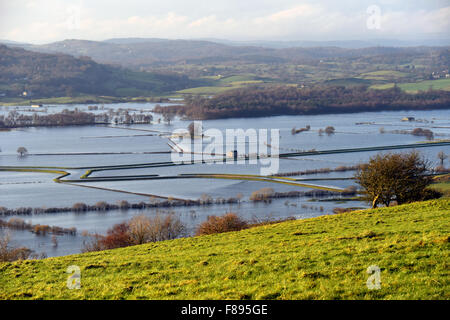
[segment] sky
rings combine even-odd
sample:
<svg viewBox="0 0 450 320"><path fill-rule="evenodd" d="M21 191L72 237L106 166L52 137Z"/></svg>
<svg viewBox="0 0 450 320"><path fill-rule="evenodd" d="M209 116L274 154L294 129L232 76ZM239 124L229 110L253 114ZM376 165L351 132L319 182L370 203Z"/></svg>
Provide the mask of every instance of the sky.
<svg viewBox="0 0 450 320"><path fill-rule="evenodd" d="M312 41L390 39L400 39L407 40L437 38L450 39L450 0L276 0L98 0L0 0L0 39L39 44L69 39L102 40L113 38L134 37L179 39L205 39L210 38L243 41L257 40L288 41Z"/></svg>

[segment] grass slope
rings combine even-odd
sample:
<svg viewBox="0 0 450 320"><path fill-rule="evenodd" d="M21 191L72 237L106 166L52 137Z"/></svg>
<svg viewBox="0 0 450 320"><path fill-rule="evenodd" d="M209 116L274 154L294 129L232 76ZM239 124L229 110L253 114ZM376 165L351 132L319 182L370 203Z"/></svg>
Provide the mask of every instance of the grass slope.
<svg viewBox="0 0 450 320"><path fill-rule="evenodd" d="M259 227L243 231L155 243L107 251L38 260L0 264L0 299L55 299L285 299L450 299L449 270L449 255L450 199L442 199L433 201L380 209L326 216ZM78 265L81 269L82 288L78 290L66 289L67 274L65 269L70 265ZM367 267L377 264L381 269L381 290L370 290L366 287Z"/></svg>

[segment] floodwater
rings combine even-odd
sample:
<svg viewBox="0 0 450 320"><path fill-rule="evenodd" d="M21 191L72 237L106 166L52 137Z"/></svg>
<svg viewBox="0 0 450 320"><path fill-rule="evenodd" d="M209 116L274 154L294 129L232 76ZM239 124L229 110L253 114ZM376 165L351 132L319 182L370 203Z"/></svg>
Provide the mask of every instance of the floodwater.
<svg viewBox="0 0 450 320"><path fill-rule="evenodd" d="M187 199L199 199L204 193L215 199L242 196L241 204L174 208L99 212L46 214L21 217L33 223L64 227L77 227L78 236L57 236L58 243L56 247L52 244L51 235L38 236L28 231L10 231L14 245L27 246L39 253L44 252L49 256L55 256L79 253L86 238L81 235L82 231L105 233L107 229L136 215L175 214L185 223L190 234L194 232L196 226L210 215L218 215L232 211L248 219L277 219L289 217L306 218L331 213L334 207L367 207L367 203L355 201L320 201L308 198L277 199L268 204L254 203L249 200L251 193L262 188L271 188L278 192L297 191L307 191L312 189L267 182L200 178L194 179L83 182L76 185L58 184L52 181L56 174L31 172L0 172L0 206L9 208L30 207L69 207L78 202L94 204L102 200L112 204L124 199L131 203L150 202L149 196L132 193ZM190 121L175 118L170 125L158 121L161 115L153 114L154 123L150 125L84 126L18 129L0 133L0 166L86 167L135 164L172 161L166 133L179 129L186 129ZM280 129L279 152L288 152L408 144L427 140L423 137L391 132L397 130L410 130L418 127L433 130L436 139L450 139L450 113L446 110L429 111L409 111L306 116L282 116L246 119L207 120L202 122L203 130L217 129L224 133L226 129ZM263 164L216 163L167 167L122 169L94 172L91 177L130 175L149 175L174 176L187 173L203 173L260 174ZM377 152L355 153L306 156L279 160L279 172L294 172L315 169L354 165L366 161ZM151 103L106 104L104 108L141 110L148 113L155 106ZM438 164L437 152L443 151L450 154L450 147L436 147L419 149L434 165ZM351 177L354 172L334 172L327 174L314 174L298 176L297 178L321 178L326 179ZM350 180L323 180L314 182L323 186L346 188L354 183ZM58 112L66 108L76 108L87 111L88 105L66 106L48 106L47 112ZM332 125L335 129L334 135L319 135L318 130ZM15 151L21 146L26 147L30 155L20 158ZM311 125L311 130L292 135L291 128L300 128ZM414 117L419 121L408 122L400 121L404 117ZM30 113L29 107L17 107L19 112ZM112 191L87 188L82 186L92 186L116 190ZM0 115L17 108L12 106L5 110L2 106ZM71 170L80 176L86 169ZM384 128L384 133L380 133L380 128Z"/></svg>

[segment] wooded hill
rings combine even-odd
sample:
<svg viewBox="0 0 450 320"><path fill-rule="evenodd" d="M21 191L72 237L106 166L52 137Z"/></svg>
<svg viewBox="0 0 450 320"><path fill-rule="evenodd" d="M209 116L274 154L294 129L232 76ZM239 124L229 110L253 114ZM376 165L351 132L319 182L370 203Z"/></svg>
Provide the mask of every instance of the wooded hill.
<svg viewBox="0 0 450 320"><path fill-rule="evenodd" d="M52 54L32 52L19 48L11 48L0 44L0 99L23 97L23 92L27 92L26 98L38 98L82 95L82 94L114 96L122 97L127 96L141 96L165 93L198 85L198 81L192 81L187 76L179 75L131 71L122 68L99 64L88 57L76 58L66 54Z"/></svg>

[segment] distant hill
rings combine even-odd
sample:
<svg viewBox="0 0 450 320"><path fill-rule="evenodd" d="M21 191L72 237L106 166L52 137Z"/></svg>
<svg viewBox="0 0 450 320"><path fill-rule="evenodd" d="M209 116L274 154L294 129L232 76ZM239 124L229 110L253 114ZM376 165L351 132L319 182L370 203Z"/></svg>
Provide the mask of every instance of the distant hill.
<svg viewBox="0 0 450 320"><path fill-rule="evenodd" d="M257 46L269 48L276 48L278 49L285 48L304 47L302 48L321 47L335 47L353 49L357 49L381 46L388 47L404 47L427 46L450 46L450 39L443 39L411 40L382 39L362 40L344 40L322 41L266 41L262 40L258 41L235 41L220 39L209 38L203 40L235 46Z"/></svg>
<svg viewBox="0 0 450 320"><path fill-rule="evenodd" d="M198 83L190 80L187 76L130 71L122 68L99 64L86 56L78 58L65 54L53 54L32 52L19 48L12 48L5 45L0 45L0 99L21 97L26 90L28 98L38 98L83 95L81 94L120 96L141 96L165 93L194 86ZM82 51L89 47L88 43L83 43ZM95 46L100 45L96 42Z"/></svg>
<svg viewBox="0 0 450 320"><path fill-rule="evenodd" d="M295 42L236 42L221 40L208 41L204 40L173 40L153 38L119 38L102 41L93 41L72 39L41 45L22 45L27 49L40 52L69 54L75 56L90 56L95 62L123 66L136 69L171 64L233 63L245 63L249 64L268 63L278 63L289 62L300 63L313 60L318 61L329 58L367 58L382 55L394 57L409 55L419 57L430 52L438 53L447 49L443 47L401 47L391 43L392 47L377 46L376 42L365 41Z"/></svg>
<svg viewBox="0 0 450 320"><path fill-rule="evenodd" d="M257 47L242 47L230 46L213 42L194 40L140 39L133 38L129 39L113 39L105 41L68 40L42 45L35 45L29 48L35 51L51 53L63 53L78 56L85 55L100 63L120 65L128 67L144 67L155 64L181 62L190 62L214 58L219 61L234 59L239 58L244 60L246 55L255 55L274 56L274 49L270 49Z"/></svg>
<svg viewBox="0 0 450 320"><path fill-rule="evenodd" d="M37 60L29 57L12 70L10 66L5 70L11 74L0 75L8 85L0 86L0 100L5 94L15 97L26 89L34 95L50 97L84 93L100 95L112 95L116 97L152 95L169 92L188 93L185 89L192 89L190 93L203 93L220 92L237 87L251 86L256 81L268 83L297 84L309 87L322 83L326 85L373 85L382 88L399 83L414 83L444 78L447 76L450 63L450 47L388 47L378 46L363 48L347 48L339 47L339 42L317 42L317 47L288 47L276 48L272 47L228 44L204 40L173 40L153 38L117 38L103 41L67 40L42 45L22 44L18 43L8 44L10 48L22 48L35 52L44 53L48 56L37 55ZM250 81L237 81L228 84L223 80L237 75L245 75ZM65 63L78 66L65 71L60 66ZM45 62L51 56L60 58L49 64ZM36 68L37 64L43 62L44 69ZM36 76L43 72L47 72L43 78ZM337 46L318 46L324 44L334 44ZM57 70L51 70L52 63ZM85 66L81 71L80 62ZM145 70L149 73L138 73ZM20 74L14 75L21 69Z"/></svg>

